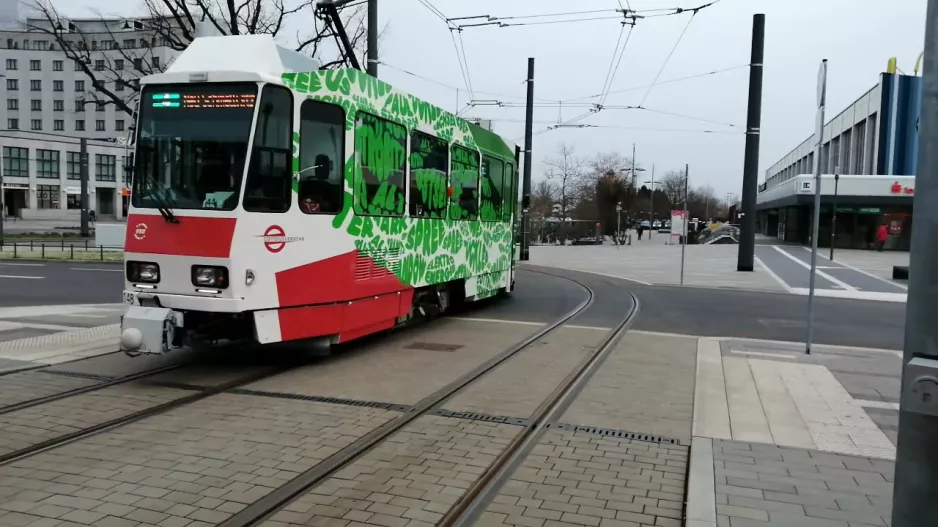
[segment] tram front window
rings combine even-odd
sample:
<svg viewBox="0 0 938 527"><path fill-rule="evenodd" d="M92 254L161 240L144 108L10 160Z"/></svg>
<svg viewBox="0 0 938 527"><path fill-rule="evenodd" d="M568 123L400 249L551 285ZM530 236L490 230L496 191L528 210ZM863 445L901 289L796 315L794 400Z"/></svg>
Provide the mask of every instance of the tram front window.
<svg viewBox="0 0 938 527"><path fill-rule="evenodd" d="M232 210L238 205L258 89L255 83L146 85L140 99L140 120L136 146L136 162L133 193L133 206L141 208L166 208L175 209Z"/></svg>

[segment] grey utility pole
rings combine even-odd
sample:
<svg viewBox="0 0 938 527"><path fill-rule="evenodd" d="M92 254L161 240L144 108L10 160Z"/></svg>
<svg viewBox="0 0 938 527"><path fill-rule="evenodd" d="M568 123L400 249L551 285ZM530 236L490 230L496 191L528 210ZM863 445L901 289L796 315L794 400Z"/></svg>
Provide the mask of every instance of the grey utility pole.
<svg viewBox="0 0 938 527"><path fill-rule="evenodd" d="M521 237L521 251L520 260L525 261L529 260L530 233L528 232L530 219L529 214L531 191L532 168L533 160L532 153L533 131L534 87L534 68L535 60L532 56L528 60L525 135L524 150L525 154L522 187L522 214Z"/></svg>
<svg viewBox="0 0 938 527"><path fill-rule="evenodd" d="M3 172L2 163L0 163L0 244L2 244L4 237L5 206L5 202L4 197L5 192L3 186ZM0 245L1 250L3 245Z"/></svg>
<svg viewBox="0 0 938 527"><path fill-rule="evenodd" d="M934 445L938 434L938 414L935 410L938 397L934 386L927 388L928 383L915 383L919 380L909 367L911 361L938 360L938 326L935 322L934 307L938 298L938 246L935 242L938 231L938 147L938 0L929 0L925 22L924 68L918 156L909 273L902 383L892 518L892 527L915 527L935 524L938 513L938 452ZM916 384L919 393L909 393Z"/></svg>
<svg viewBox="0 0 938 527"><path fill-rule="evenodd" d="M826 94L827 84L827 59L823 59L819 69L817 84L816 146L815 157L817 161L815 165L814 196L814 203L812 213L812 228L811 241L812 245L809 286L806 345L805 353L810 354L813 340L814 324L815 292L820 211L821 201L821 153L823 149L823 133L825 122Z"/></svg>
<svg viewBox="0 0 938 527"><path fill-rule="evenodd" d="M80 200L81 210L81 214L80 233L82 237L90 237L89 222L89 164L87 148L87 138L80 138L80 184L81 196Z"/></svg>
<svg viewBox="0 0 938 527"><path fill-rule="evenodd" d="M765 14L754 14L753 25L747 119L747 126L743 175L742 216L738 254L737 271L751 272L754 268L754 262L756 206L758 186L758 172L763 73L764 40L765 34Z"/></svg>
<svg viewBox="0 0 938 527"><path fill-rule="evenodd" d="M378 78L378 0L368 0L368 5L367 22L368 26L367 41L367 65L366 70L368 74L376 78Z"/></svg>

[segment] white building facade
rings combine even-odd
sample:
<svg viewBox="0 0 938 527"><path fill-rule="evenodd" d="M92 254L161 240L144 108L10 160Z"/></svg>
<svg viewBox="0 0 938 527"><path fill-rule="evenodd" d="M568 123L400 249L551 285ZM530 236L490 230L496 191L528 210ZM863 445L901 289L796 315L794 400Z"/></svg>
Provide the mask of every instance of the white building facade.
<svg viewBox="0 0 938 527"><path fill-rule="evenodd" d="M134 108L137 94L134 88L137 79L145 73L162 70L178 53L148 28L149 19L61 19L55 26L44 18L28 18L17 28L0 28L0 110L4 114L0 124L4 129L66 134L80 137L125 141L133 128L132 116L118 106L98 88L106 89ZM71 44L94 75L95 79L87 75L80 64L66 55L56 37L47 32L53 30Z"/></svg>
<svg viewBox="0 0 938 527"><path fill-rule="evenodd" d="M2 148L2 166L0 190L3 194L4 216L31 220L80 220L81 191L80 162L80 138L33 132L6 131L0 133L0 144ZM125 217L130 193L130 178L125 166L129 150L111 141L87 140L89 208L99 217L113 217L119 219Z"/></svg>

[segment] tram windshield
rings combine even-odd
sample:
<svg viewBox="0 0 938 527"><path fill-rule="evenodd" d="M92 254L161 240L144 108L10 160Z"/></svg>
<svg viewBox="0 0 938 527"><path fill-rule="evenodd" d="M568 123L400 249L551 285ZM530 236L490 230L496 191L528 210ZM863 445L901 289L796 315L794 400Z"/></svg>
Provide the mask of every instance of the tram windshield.
<svg viewBox="0 0 938 527"><path fill-rule="evenodd" d="M132 194L134 207L170 209L233 210L237 205L243 177L258 88L255 83L229 83L221 84L145 85L140 101L140 118L136 146L135 174Z"/></svg>

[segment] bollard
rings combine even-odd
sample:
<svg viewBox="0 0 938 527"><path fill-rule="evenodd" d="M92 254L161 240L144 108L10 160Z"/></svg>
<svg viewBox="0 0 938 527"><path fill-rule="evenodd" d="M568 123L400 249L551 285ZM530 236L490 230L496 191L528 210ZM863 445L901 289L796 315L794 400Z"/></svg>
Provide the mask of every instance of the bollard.
<svg viewBox="0 0 938 527"><path fill-rule="evenodd" d="M74 245L70 245L70 259L73 260L74 260Z"/></svg>
<svg viewBox="0 0 938 527"><path fill-rule="evenodd" d="M30 240L30 251L34 250L34 241L32 240Z"/></svg>
<svg viewBox="0 0 938 527"><path fill-rule="evenodd" d="M45 243L41 244L41 259L45 259Z"/></svg>
<svg viewBox="0 0 938 527"><path fill-rule="evenodd" d="M103 253L104 255L104 250L103 246L99 246L100 252L100 260L103 261L104 259Z"/></svg>
<svg viewBox="0 0 938 527"><path fill-rule="evenodd" d="M15 241L13 244L13 258L17 258L17 245Z"/></svg>

